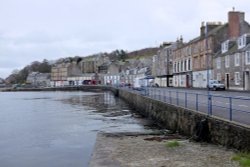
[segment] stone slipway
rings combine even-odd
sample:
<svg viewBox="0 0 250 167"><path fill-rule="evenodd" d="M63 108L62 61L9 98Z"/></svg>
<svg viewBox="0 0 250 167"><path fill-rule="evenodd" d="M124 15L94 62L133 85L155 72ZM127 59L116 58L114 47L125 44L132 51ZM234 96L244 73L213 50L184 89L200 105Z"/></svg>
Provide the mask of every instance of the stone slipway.
<svg viewBox="0 0 250 167"><path fill-rule="evenodd" d="M157 136L147 135L128 135L122 135L98 134L96 143L94 151L90 162L88 167L205 167L239 167L238 163L231 161L231 158L234 153L234 151L226 149L226 148L209 144L201 143L195 143L185 139L179 139L181 146L173 148L169 148L165 147L166 140L160 142L155 140L144 140L154 138Z"/></svg>

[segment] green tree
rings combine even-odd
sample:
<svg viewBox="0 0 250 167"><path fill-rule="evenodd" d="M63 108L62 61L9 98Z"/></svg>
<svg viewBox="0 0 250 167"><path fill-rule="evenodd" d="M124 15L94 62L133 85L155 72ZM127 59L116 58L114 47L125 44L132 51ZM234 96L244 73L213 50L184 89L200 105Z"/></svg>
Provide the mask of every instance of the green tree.
<svg viewBox="0 0 250 167"><path fill-rule="evenodd" d="M43 62L38 65L38 72L43 73L50 73L51 71L51 66L48 61L49 60L44 59Z"/></svg>

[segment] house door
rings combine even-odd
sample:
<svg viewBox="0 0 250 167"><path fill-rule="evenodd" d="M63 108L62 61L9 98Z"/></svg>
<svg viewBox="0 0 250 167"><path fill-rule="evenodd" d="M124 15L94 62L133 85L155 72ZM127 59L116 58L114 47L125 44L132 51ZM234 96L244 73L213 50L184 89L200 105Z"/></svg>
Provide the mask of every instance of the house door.
<svg viewBox="0 0 250 167"><path fill-rule="evenodd" d="M173 87L173 78L171 77L172 78L168 77L168 83L167 81L168 87Z"/></svg>
<svg viewBox="0 0 250 167"><path fill-rule="evenodd" d="M203 76L200 72L197 76L196 74L196 87L202 87L203 80Z"/></svg>
<svg viewBox="0 0 250 167"><path fill-rule="evenodd" d="M229 88L230 77L229 74L226 74L225 81L225 85L228 90Z"/></svg>
<svg viewBox="0 0 250 167"><path fill-rule="evenodd" d="M244 77L245 84L244 85L245 90L249 90L250 89L250 85L249 81L250 79L249 75L249 71L246 71Z"/></svg>
<svg viewBox="0 0 250 167"><path fill-rule="evenodd" d="M190 86L189 81L189 75L186 75L186 87L189 87Z"/></svg>

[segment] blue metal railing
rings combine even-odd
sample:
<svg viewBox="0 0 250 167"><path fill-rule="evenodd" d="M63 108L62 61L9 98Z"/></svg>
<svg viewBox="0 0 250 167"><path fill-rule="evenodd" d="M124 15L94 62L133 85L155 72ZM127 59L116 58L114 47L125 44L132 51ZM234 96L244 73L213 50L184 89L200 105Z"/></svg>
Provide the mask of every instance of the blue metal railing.
<svg viewBox="0 0 250 167"><path fill-rule="evenodd" d="M152 88L148 87L142 88L137 90L132 88L122 87L122 89L126 89L128 91L132 91L135 93L170 104L202 112L207 113L208 116L212 116L212 115L221 117L229 120L238 122L250 125L250 98L242 97L234 97L230 96L216 95L209 93L206 94L189 92L185 91L180 91L161 88Z"/></svg>

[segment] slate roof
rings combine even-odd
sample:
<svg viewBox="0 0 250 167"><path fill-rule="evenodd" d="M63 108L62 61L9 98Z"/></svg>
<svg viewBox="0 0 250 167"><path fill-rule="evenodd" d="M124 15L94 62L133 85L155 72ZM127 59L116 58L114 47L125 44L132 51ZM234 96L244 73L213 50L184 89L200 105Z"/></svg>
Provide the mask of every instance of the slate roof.
<svg viewBox="0 0 250 167"><path fill-rule="evenodd" d="M238 49L237 42L236 41L232 41L234 42L233 46L230 47L227 52L223 53L222 54L221 49L213 56L215 57L222 57L228 55L230 55L236 53Z"/></svg>
<svg viewBox="0 0 250 167"><path fill-rule="evenodd" d="M216 35L218 32L219 31L228 26L228 23L222 25L220 25L216 27L209 31L207 36L210 37L208 36ZM187 44L190 44L198 41L205 38L205 36L199 36L189 41Z"/></svg>

